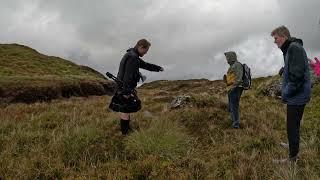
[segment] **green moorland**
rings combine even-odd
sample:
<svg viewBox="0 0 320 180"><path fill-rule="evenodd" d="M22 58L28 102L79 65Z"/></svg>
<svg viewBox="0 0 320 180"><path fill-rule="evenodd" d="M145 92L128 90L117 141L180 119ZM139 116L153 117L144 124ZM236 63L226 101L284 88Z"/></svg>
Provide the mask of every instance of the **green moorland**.
<svg viewBox="0 0 320 180"><path fill-rule="evenodd" d="M79 97L27 104L19 103L0 108L0 176L6 179L143 179L320 179L320 96L320 84L314 86L312 99L306 108L301 131L301 149L300 158L297 164L273 164L272 159L287 157L287 150L279 146L279 142L286 142L285 107L279 100L264 96L260 91L272 77L254 79L253 89L244 92L240 106L242 128L237 130L230 128L230 117L226 110L227 102L224 84L220 81L197 80L175 81L157 81L146 84L138 89L143 105L142 110L132 116L132 125L135 131L128 136L124 137L120 134L118 115L107 108L111 96L91 96L87 98ZM170 102L175 96L186 94L191 97L187 104L180 108L170 110Z"/></svg>
<svg viewBox="0 0 320 180"><path fill-rule="evenodd" d="M78 96L82 96L94 94L104 94L103 85L110 83L105 79L103 75L93 69L86 66L82 66L61 58L57 57L43 55L35 50L23 45L15 44L0 44L0 101L9 102L13 101L24 102L27 100L32 102L40 100L53 99L61 97L67 97L75 95ZM38 94L45 97L24 97L29 95L27 94Z"/></svg>

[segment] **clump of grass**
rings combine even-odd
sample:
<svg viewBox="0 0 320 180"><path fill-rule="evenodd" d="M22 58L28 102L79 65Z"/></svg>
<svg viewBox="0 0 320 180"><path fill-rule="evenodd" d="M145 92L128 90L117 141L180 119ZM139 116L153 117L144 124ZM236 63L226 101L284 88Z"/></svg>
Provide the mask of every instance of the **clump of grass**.
<svg viewBox="0 0 320 180"><path fill-rule="evenodd" d="M299 175L299 169L297 165L293 163L288 163L290 164L285 164L285 165L279 168L278 169L275 174L278 179L285 180L291 180L300 179L298 175Z"/></svg>
<svg viewBox="0 0 320 180"><path fill-rule="evenodd" d="M241 147L243 149L246 151L250 152L257 151L261 152L268 151L276 144L276 141L272 138L274 137L252 137L252 138L247 140L247 142L242 142Z"/></svg>
<svg viewBox="0 0 320 180"><path fill-rule="evenodd" d="M104 157L103 152L96 151L97 145L99 142L100 136L101 136L100 132L96 129L92 128L87 128L89 127L83 128L79 127L79 128L74 129L69 135L64 137L62 140L63 141L61 149L65 150L64 151L63 154L62 159L66 166L77 167L81 164L79 163L92 164L96 164L99 160L100 159Z"/></svg>
<svg viewBox="0 0 320 180"><path fill-rule="evenodd" d="M188 136L178 124L176 121L172 121L168 119L163 119L153 122L149 129L145 129L134 133L126 139L125 146L126 150L132 157L141 158L149 155L160 156L161 158L174 160L179 158L183 156L188 152L191 138Z"/></svg>
<svg viewBox="0 0 320 180"><path fill-rule="evenodd" d="M202 94L204 95L199 94L201 95L193 95L191 98L192 105L196 106L198 108L203 108L214 107L219 108L223 110L226 110L227 108L227 103L224 97L216 95Z"/></svg>

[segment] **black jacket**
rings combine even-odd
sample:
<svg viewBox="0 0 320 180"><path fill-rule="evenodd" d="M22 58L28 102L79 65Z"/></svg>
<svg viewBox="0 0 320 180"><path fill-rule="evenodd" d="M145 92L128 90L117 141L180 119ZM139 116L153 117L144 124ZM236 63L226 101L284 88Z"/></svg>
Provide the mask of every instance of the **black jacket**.
<svg viewBox="0 0 320 180"><path fill-rule="evenodd" d="M118 72L117 77L119 80L123 81L123 85L122 92L124 94L130 94L133 89L137 86L137 82L139 82L140 77L139 68L142 68L150 71L154 71L158 72L162 69L161 68L160 66L145 62L139 57L138 50L134 48L130 48L123 57L120 63Z"/></svg>

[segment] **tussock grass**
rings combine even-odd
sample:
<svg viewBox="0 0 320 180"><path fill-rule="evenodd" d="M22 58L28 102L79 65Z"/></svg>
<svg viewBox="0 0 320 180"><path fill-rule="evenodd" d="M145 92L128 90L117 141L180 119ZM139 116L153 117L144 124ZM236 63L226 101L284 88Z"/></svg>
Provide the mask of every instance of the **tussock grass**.
<svg viewBox="0 0 320 180"><path fill-rule="evenodd" d="M300 159L297 164L293 166L272 164L272 159L287 157L288 151L277 144L286 140L285 106L278 100L263 96L258 93L260 83L266 82L269 78L261 78L254 81L255 85L252 90L244 92L240 105L242 128L236 130L231 128L230 116L226 109L227 103L226 95L220 81L213 82L202 80L196 80L196 88L192 86L192 80L179 82L163 81L150 83L138 90L143 103L143 109L132 116L131 124L135 132L126 137L121 136L118 115L106 109L111 97L105 96L100 97L94 96L86 98L71 98L67 100L55 100L50 103L18 104L11 104L0 108L0 176L9 179L103 179L320 179L320 157L319 153L320 143L320 126L318 122L320 115L319 85L314 87L312 99L306 108L301 130L301 148ZM177 109L168 108L170 101L158 100L156 96L165 97L169 99L182 94L191 95L191 99L184 107ZM172 87L167 87L181 84L179 90L169 91Z"/></svg>
<svg viewBox="0 0 320 180"><path fill-rule="evenodd" d="M190 137L184 133L182 128L178 125L176 121L168 119L159 119L152 123L148 129L142 130L134 133L126 139L125 146L126 150L130 156L135 157L142 158L149 155L159 156L163 158L171 160L175 160L184 156L185 156L188 151L190 143Z"/></svg>

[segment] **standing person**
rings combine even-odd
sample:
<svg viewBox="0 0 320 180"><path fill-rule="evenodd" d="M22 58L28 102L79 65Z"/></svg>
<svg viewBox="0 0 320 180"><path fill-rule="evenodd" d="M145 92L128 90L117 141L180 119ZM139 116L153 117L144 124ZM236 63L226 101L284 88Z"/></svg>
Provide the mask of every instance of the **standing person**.
<svg viewBox="0 0 320 180"><path fill-rule="evenodd" d="M311 85L309 68L308 59L306 53L304 49L302 40L291 37L289 30L285 26L281 26L274 29L271 33L271 35L274 39L274 43L280 48L283 53L284 61L284 65L282 79L282 99L285 104L287 104L287 133L289 144L289 158L274 161L280 163L289 161L294 162L297 160L299 150L300 132L300 124L303 114L305 106L310 100L311 90Z"/></svg>
<svg viewBox="0 0 320 180"><path fill-rule="evenodd" d="M227 85L228 94L229 106L229 112L231 113L232 127L236 129L240 127L239 106L240 100L243 90L242 83L243 71L243 67L241 63L237 60L237 56L235 52L231 51L224 53L226 58L227 62L230 66L228 70L226 75L224 75L224 80Z"/></svg>
<svg viewBox="0 0 320 180"><path fill-rule="evenodd" d="M143 57L148 51L151 45L151 43L145 39L140 39L136 44L134 48L131 48L127 50L120 63L118 72L117 79L123 82L122 87L118 86L116 93L109 107L113 110L120 113L120 125L122 134L124 135L128 134L129 130L131 130L130 125L130 113L139 111L141 109L140 102L136 93L135 89L140 78L142 79L141 75L138 68L142 68L151 71L159 72L165 70L161 67L144 61L139 57Z"/></svg>

